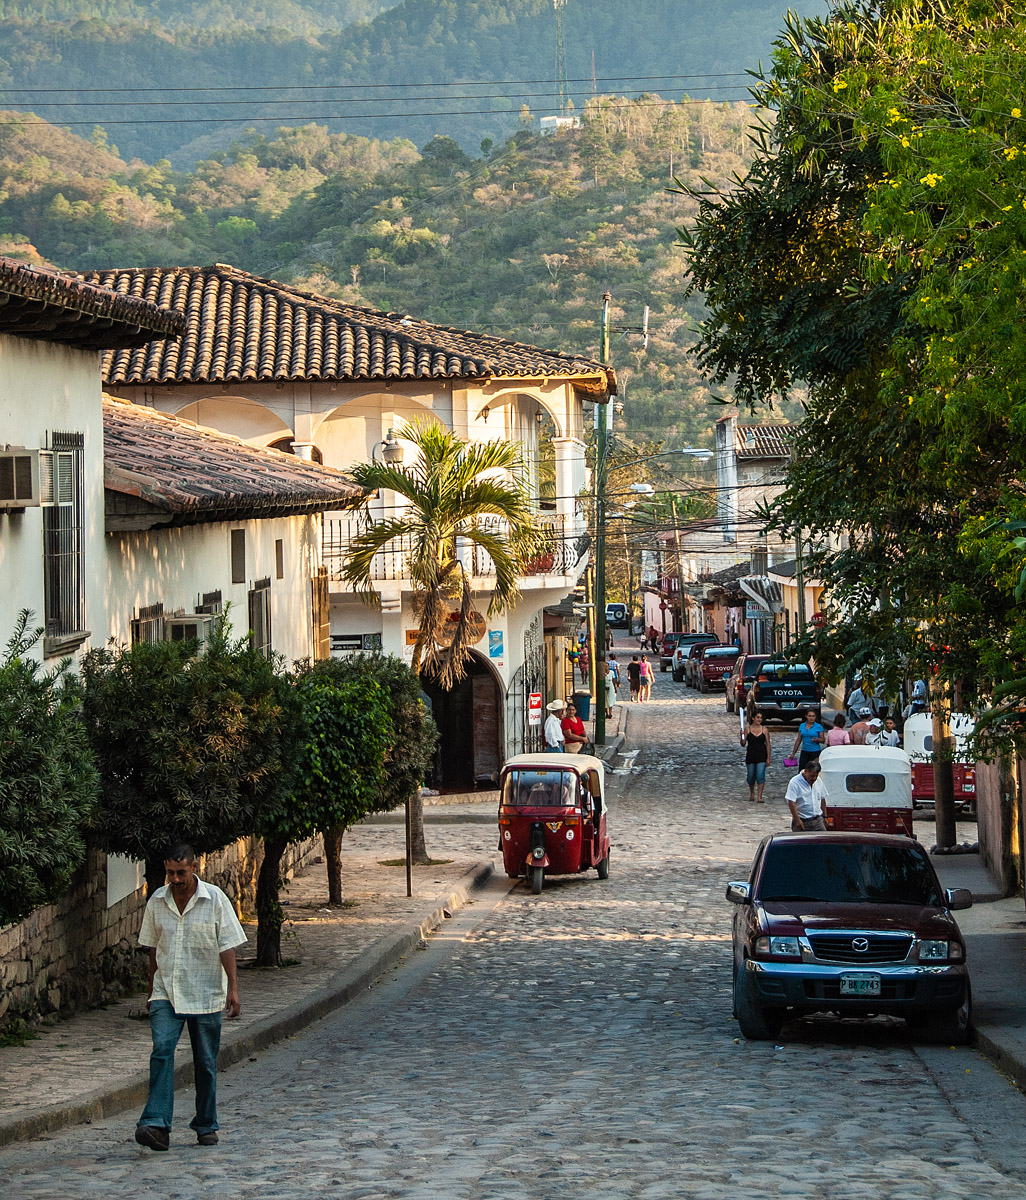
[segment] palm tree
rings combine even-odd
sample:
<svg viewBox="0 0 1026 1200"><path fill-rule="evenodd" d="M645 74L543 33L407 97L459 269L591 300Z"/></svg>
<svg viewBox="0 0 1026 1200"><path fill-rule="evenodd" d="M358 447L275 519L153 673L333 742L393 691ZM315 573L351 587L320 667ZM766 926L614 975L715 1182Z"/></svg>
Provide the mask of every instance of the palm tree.
<svg viewBox="0 0 1026 1200"><path fill-rule="evenodd" d="M413 650L412 669L416 676L426 674L447 690L464 678L473 639L473 594L470 575L463 564L463 549L476 546L490 557L494 580L488 615L508 610L519 597L518 580L526 564L538 551L538 539L519 446L508 441L466 444L442 424L428 420L401 424L396 433L416 448L416 460L408 466L374 461L356 465L349 473L364 489L393 492L406 506L372 525L351 541L342 577L359 588L372 603L377 600L372 577L373 560L379 552L396 546L405 557L405 572L413 584L419 627ZM413 855L416 862L428 862L424 841L422 804L418 794L413 804Z"/></svg>

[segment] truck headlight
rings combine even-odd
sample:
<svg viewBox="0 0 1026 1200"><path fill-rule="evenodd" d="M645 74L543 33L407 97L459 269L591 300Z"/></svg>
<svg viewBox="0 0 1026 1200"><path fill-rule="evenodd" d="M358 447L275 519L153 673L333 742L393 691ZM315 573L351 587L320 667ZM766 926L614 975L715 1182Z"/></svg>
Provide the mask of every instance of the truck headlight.
<svg viewBox="0 0 1026 1200"><path fill-rule="evenodd" d="M951 945L948 940L932 939L922 939L919 944L919 961L946 961L951 957L950 953Z"/></svg>
<svg viewBox="0 0 1026 1200"><path fill-rule="evenodd" d="M756 940L755 947L757 955L800 959L802 954L798 938L793 936L764 936Z"/></svg>

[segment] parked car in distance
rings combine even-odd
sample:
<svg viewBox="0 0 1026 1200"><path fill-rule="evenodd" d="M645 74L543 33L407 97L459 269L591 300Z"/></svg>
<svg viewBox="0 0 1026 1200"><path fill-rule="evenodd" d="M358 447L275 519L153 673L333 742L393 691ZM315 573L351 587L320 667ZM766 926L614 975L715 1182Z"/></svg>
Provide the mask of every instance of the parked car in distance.
<svg viewBox="0 0 1026 1200"><path fill-rule="evenodd" d="M755 706L767 718L775 717L784 720L800 720L809 709L814 710L818 720L821 713L821 688L808 664L771 657L760 665L752 689Z"/></svg>
<svg viewBox="0 0 1026 1200"><path fill-rule="evenodd" d="M766 655L743 654L738 657L730 674L725 681L726 711L738 713L745 708L749 691L755 679L759 668L767 659Z"/></svg>
<svg viewBox="0 0 1026 1200"><path fill-rule="evenodd" d="M734 1011L744 1037L759 1040L777 1037L784 1020L819 1011L843 1016L897 1015L933 1039L949 1044L966 1041L972 1000L965 944L951 911L971 907L972 895L967 889L942 890L925 848L909 838L872 832L774 834L763 840L755 856L748 881L728 883L725 895L736 905L733 922Z"/></svg>
<svg viewBox="0 0 1026 1200"><path fill-rule="evenodd" d="M679 639L686 636L682 631L664 632L660 645L660 670L664 672L670 668L673 662L673 655Z"/></svg>
<svg viewBox="0 0 1026 1200"><path fill-rule="evenodd" d="M631 624L629 611L626 604L616 602L606 603L605 612L605 620L608 627L625 629L629 631Z"/></svg>
<svg viewBox="0 0 1026 1200"><path fill-rule="evenodd" d="M687 674L686 665L689 659L697 650L699 646L719 644L715 635L710 634L685 635L690 640L684 641L683 639L678 643L673 656L673 678L675 682L682 682L686 680Z"/></svg>
<svg viewBox="0 0 1026 1200"><path fill-rule="evenodd" d="M695 663L694 672L697 688L705 694L713 687L725 686L725 678L730 672L736 660L736 646L710 644L701 647Z"/></svg>

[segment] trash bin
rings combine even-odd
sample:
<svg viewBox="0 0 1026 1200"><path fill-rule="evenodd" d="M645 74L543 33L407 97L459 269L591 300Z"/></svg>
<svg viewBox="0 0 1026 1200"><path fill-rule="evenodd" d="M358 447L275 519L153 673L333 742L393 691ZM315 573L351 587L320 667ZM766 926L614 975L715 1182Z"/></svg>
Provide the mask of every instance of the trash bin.
<svg viewBox="0 0 1026 1200"><path fill-rule="evenodd" d="M589 692L578 691L573 693L573 702L582 721L588 721L590 718L590 713L591 697Z"/></svg>

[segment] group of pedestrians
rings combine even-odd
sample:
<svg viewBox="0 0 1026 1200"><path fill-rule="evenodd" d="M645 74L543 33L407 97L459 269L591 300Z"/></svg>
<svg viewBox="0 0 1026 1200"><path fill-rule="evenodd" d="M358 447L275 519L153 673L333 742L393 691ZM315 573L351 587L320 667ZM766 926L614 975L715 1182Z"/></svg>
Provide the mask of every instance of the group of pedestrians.
<svg viewBox="0 0 1026 1200"><path fill-rule="evenodd" d="M901 747L901 737L893 717L862 719L848 731L844 713L836 713L829 729L822 724L816 711L809 709L796 733L789 758L784 759L785 767L797 767L798 772L790 781L785 795L792 815L792 830L825 829L824 818L826 793L819 778L821 753L824 748L846 745L862 745L878 747ZM746 781L749 789L748 802L763 803L767 768L772 764L772 749L770 735L762 713L752 706L742 726L739 742L745 750Z"/></svg>

